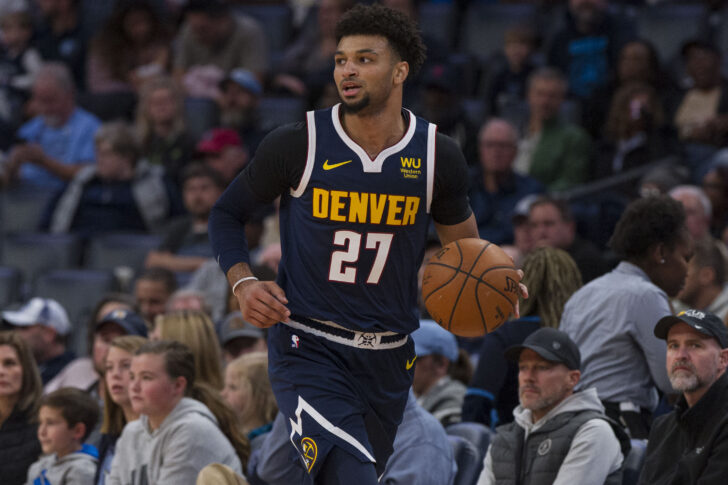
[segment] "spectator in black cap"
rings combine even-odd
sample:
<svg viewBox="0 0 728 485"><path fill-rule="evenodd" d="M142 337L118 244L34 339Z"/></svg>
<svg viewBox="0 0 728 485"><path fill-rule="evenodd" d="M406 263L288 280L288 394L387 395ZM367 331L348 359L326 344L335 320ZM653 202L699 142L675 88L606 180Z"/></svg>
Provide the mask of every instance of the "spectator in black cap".
<svg viewBox="0 0 728 485"><path fill-rule="evenodd" d="M692 81L692 85L684 94L675 114L674 122L680 137L683 141L716 146L725 145L728 128L728 81L721 76L721 52L715 45L701 40L693 40L683 45L682 54L687 73Z"/></svg>
<svg viewBox="0 0 728 485"><path fill-rule="evenodd" d="M519 362L519 394L520 404L514 411L515 422L500 427L487 453L478 485L515 482L519 475L524 483L580 484L585 483L621 483L623 458L629 448L628 438L618 425L605 416L603 407L594 388L573 392L580 379L581 356L578 347L564 332L551 328L542 328L528 336L522 345L509 347L505 352L506 359Z"/></svg>
<svg viewBox="0 0 728 485"><path fill-rule="evenodd" d="M667 341L666 367L672 387L682 393L673 412L656 419L649 436L647 451L639 483L652 485L673 484L713 484L724 483L728 472L728 378L725 373L728 362L728 329L718 317L711 313L691 309L674 316L667 316L659 320L654 329L655 336Z"/></svg>

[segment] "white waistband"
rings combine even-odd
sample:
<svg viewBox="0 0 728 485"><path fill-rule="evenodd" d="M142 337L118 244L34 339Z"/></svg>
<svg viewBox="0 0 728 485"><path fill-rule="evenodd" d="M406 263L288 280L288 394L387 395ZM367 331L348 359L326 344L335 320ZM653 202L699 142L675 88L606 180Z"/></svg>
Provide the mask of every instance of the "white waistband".
<svg viewBox="0 0 728 485"><path fill-rule="evenodd" d="M352 333L355 336L351 339L314 328L305 324L290 319L283 323L291 327L313 335L321 337L333 342L349 346L354 348L374 350L383 350L397 348L402 346L407 342L408 336L404 334L401 339L391 342L381 343L381 337L397 335L397 333L389 331L385 332L372 332L356 331L328 321L314 320L318 323Z"/></svg>

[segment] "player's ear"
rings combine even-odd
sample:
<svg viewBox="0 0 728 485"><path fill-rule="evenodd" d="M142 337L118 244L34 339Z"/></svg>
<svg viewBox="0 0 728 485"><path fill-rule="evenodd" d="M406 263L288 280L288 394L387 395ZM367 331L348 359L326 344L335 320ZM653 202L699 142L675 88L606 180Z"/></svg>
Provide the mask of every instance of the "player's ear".
<svg viewBox="0 0 728 485"><path fill-rule="evenodd" d="M395 64L393 72L393 79L396 84L403 84L407 77L409 72L409 64L405 61L400 61Z"/></svg>

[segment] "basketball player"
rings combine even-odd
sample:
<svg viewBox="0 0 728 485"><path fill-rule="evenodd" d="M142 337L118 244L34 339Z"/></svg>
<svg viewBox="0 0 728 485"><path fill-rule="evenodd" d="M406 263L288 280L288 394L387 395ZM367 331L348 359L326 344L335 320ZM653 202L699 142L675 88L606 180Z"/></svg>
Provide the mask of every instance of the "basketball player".
<svg viewBox="0 0 728 485"><path fill-rule="evenodd" d="M330 109L306 113L306 122L281 127L262 141L253 160L220 198L210 218L211 241L247 321L269 329L270 379L281 411L286 416L291 441L316 484L374 484L384 469L406 403L416 356L409 334L418 327L417 300L417 274L423 255L431 215L443 245L464 237L479 237L466 196L468 182L465 159L453 140L436 132L436 127L401 107L404 80L421 66L426 54L415 24L399 12L377 5L356 5L337 24L334 77L342 103ZM243 226L249 214L281 195L280 210L282 256L277 283L257 281L251 273Z"/></svg>

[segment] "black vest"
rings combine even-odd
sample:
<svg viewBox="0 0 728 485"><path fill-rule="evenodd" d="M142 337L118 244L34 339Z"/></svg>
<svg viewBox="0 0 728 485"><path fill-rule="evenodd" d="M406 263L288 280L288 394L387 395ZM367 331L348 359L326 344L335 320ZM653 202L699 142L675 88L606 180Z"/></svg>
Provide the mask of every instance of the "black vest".
<svg viewBox="0 0 728 485"><path fill-rule="evenodd" d="M611 425L622 447L622 451L625 458L629 448L629 439L617 424L601 413L591 410L562 413L556 416L539 429L531 433L524 444L524 429L515 422L499 427L490 450L495 481L500 485L544 485L553 483L568 452L574 437L581 426L591 419L603 419ZM622 485L622 469L609 474L604 485Z"/></svg>

